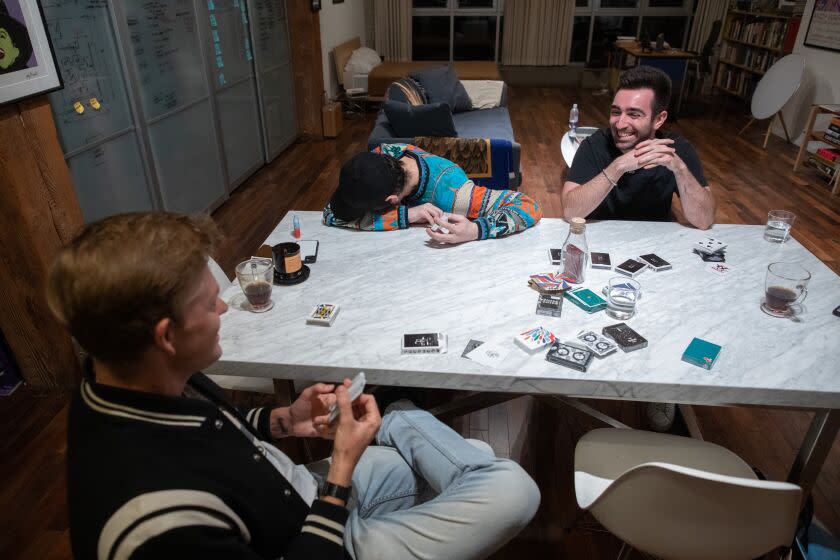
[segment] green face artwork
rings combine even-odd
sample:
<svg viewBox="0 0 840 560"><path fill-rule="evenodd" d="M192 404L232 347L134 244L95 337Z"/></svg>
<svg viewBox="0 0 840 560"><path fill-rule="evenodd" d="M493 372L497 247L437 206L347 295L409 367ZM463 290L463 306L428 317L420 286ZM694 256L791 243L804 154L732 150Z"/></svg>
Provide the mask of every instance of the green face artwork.
<svg viewBox="0 0 840 560"><path fill-rule="evenodd" d="M8 32L5 28L0 27L0 69L7 69L15 62L20 54L20 51L14 45Z"/></svg>

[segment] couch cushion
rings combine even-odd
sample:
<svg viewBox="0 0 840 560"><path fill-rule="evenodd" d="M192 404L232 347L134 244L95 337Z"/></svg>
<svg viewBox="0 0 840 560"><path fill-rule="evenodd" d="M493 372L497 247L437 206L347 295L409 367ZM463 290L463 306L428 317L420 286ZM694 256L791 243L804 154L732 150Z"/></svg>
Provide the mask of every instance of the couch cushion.
<svg viewBox="0 0 840 560"><path fill-rule="evenodd" d="M410 78L400 78L392 83L388 88L385 95L385 99L400 102L407 103L411 105L421 105L429 102L422 86L417 82Z"/></svg>
<svg viewBox="0 0 840 560"><path fill-rule="evenodd" d="M414 106L404 103L388 100L383 103L383 109L394 132L401 137L428 136L457 136L449 105L445 103L436 103Z"/></svg>
<svg viewBox="0 0 840 560"><path fill-rule="evenodd" d="M453 120L458 137L467 138L493 138L514 141L514 135L507 107L497 107L495 108L463 112L453 115Z"/></svg>
<svg viewBox="0 0 840 560"><path fill-rule="evenodd" d="M422 85L430 103L448 103L454 113L471 110L472 106L470 99L464 87L460 82L453 66L448 65L431 68L425 68L411 73L410 77Z"/></svg>

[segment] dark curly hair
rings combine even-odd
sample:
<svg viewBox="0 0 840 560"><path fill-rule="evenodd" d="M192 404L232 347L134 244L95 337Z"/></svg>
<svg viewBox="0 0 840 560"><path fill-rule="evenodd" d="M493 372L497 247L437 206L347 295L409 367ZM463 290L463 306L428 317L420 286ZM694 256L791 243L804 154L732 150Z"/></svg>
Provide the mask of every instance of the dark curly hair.
<svg viewBox="0 0 840 560"><path fill-rule="evenodd" d="M670 102L672 85L671 80L662 70L648 66L639 66L623 71L619 77L619 82L618 89L638 90L641 89L651 89L654 93L653 108L653 114L656 115L668 109Z"/></svg>
<svg viewBox="0 0 840 560"><path fill-rule="evenodd" d="M407 178L405 171L397 158L383 153L382 156L385 160L394 182L394 194L399 196L402 192L405 186Z"/></svg>

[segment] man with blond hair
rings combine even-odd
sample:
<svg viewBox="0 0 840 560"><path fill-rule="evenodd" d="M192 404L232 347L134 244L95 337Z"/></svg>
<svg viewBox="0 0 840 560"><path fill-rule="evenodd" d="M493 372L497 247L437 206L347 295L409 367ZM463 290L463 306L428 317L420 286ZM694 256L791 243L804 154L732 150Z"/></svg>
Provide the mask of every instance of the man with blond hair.
<svg viewBox="0 0 840 560"><path fill-rule="evenodd" d="M199 372L222 356L219 341L220 317L228 308L207 265L217 234L211 220L161 212L125 214L91 224L59 254L49 276L48 301L52 310L89 354L83 382L71 405L68 423L68 505L72 548L76 558L186 558L385 559L422 557L467 559L487 556L517 533L535 514L540 496L532 480L516 463L494 457L486 444L469 442L408 401L396 402L382 418L373 397L364 394L351 404L345 385L317 384L305 390L291 406L242 412L228 402L219 387ZM271 442L289 436L333 439L332 458L310 465L296 465ZM336 403L341 415L331 424L314 410Z"/></svg>

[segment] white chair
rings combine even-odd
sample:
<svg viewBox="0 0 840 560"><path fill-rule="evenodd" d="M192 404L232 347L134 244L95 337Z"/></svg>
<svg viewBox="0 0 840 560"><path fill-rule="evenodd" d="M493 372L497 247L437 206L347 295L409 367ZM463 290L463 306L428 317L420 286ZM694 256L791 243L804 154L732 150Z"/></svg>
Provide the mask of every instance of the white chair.
<svg viewBox="0 0 840 560"><path fill-rule="evenodd" d="M272 379L231 375L208 374L209 377L221 387L229 389L271 394L275 393ZM227 289L232 283L218 263L211 256L208 260L208 265L214 277L219 285L220 293Z"/></svg>
<svg viewBox="0 0 840 560"><path fill-rule="evenodd" d="M779 547L792 545L801 499L801 489L794 484L760 480L741 458L721 446L700 440L651 432L620 429L598 429L587 433L578 443L575 450L575 491L579 507L590 511L599 523L626 543L619 557L624 559L633 547L641 552L668 559L681 560L747 560L757 558Z"/></svg>

